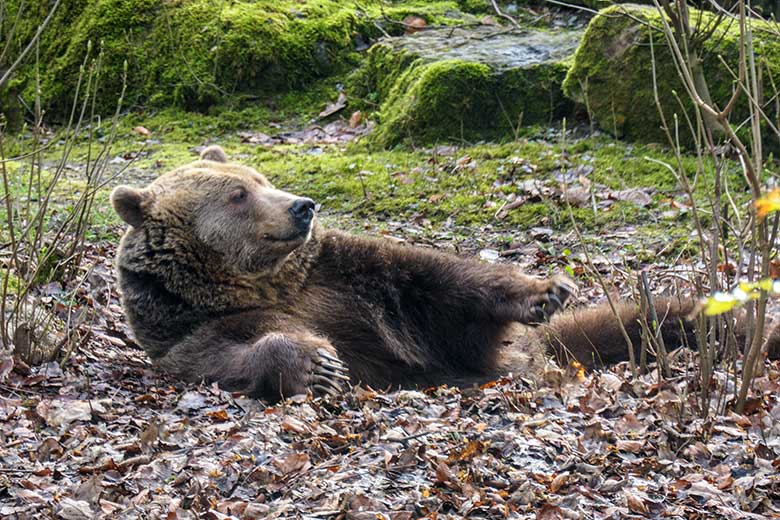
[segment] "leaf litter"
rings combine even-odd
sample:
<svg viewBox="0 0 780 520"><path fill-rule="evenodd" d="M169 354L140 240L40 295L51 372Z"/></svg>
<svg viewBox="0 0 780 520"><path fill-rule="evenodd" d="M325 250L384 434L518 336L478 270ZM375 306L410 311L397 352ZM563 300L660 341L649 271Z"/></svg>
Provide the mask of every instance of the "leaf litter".
<svg viewBox="0 0 780 520"><path fill-rule="evenodd" d="M443 387L385 392L360 386L334 400L298 396L275 406L222 391L215 385L182 384L154 371L141 350L131 340L122 319L110 271L96 268L92 283L109 297L87 298L89 285L78 301L92 307L94 333L61 369L56 362L34 367L14 366L1 383L0 515L4 518L164 518L168 519L295 518L373 519L516 518L780 518L780 365L767 362L744 416L731 413L700 420L695 385L684 362L669 379L658 382L654 371L632 382L625 364L604 372L586 373L575 366L549 370L545 386L536 387L517 374L478 387L463 389ZM92 251L97 265L106 265L109 251ZM728 373L715 373L727 385Z"/></svg>
<svg viewBox="0 0 780 520"><path fill-rule="evenodd" d="M0 367L0 518L164 518L168 519L297 518L369 519L522 518L780 518L780 364L766 360L743 416L728 411L701 419L692 355L686 353L674 365L673 376L658 382L654 370L634 381L624 363L604 372L586 373L574 365L545 373L546 386L534 386L517 373L479 387L389 391L359 387L337 398L316 399L300 395L275 406L222 391L215 385L183 384L155 371L124 325L111 266L112 248L89 245L85 254L91 270L79 287L43 287L37 296L82 338L64 365L52 361L32 368L18 358L2 357ZM476 255L489 262L513 261L526 271L543 275L553 266L583 273L574 235L539 227L516 233L510 243L489 225L474 230L445 225L435 230L415 220L365 223L365 229L401 241ZM553 179L514 180L511 171L532 175L536 166L524 159L508 160L510 174L495 181L516 183L519 200L554 200L604 208L620 200L643 206L651 201L653 190L610 190L589 180L588 166L563 167ZM616 291L625 296L631 293L626 266L641 263L624 248L636 241L635 230L628 226L600 236L600 251L592 253L595 269L609 274ZM666 292L701 266L666 265L654 258L653 292ZM439 147L434 153L450 159L452 169L473 170L474 158L458 155L458 148ZM603 300L603 291L585 278L579 302ZM712 379L733 393L733 377L719 368ZM660 255L662 240L642 245ZM520 206L508 197L503 212Z"/></svg>

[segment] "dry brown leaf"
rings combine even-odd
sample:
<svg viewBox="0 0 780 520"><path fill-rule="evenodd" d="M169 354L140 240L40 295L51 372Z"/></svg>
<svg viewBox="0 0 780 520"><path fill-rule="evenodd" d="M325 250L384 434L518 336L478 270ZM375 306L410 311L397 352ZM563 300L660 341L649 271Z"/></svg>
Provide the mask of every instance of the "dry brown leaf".
<svg viewBox="0 0 780 520"><path fill-rule="evenodd" d="M311 431L309 427L306 423L295 417L291 416L286 416L283 420L280 426L283 430L292 432L300 434L307 433Z"/></svg>
<svg viewBox="0 0 780 520"><path fill-rule="evenodd" d="M305 471L312 466L308 454L292 452L280 458L274 459L273 464L283 475Z"/></svg>
<svg viewBox="0 0 780 520"><path fill-rule="evenodd" d="M773 279L780 279L780 259L774 257L769 263L769 276Z"/></svg>
<svg viewBox="0 0 780 520"><path fill-rule="evenodd" d="M215 410L207 412L207 416L216 422L224 422L229 420L229 415L226 409L221 409L219 410Z"/></svg>
<svg viewBox="0 0 780 520"><path fill-rule="evenodd" d="M405 28L405 34L413 34L418 32L424 29L427 25L426 20L418 16L411 15L404 18L402 22Z"/></svg>
<svg viewBox="0 0 780 520"><path fill-rule="evenodd" d="M336 102L327 104L326 107L319 115L320 118L325 118L338 112L345 108L347 104L347 96L344 92L340 92L336 101Z"/></svg>
<svg viewBox="0 0 780 520"><path fill-rule="evenodd" d="M356 111L351 114L349 121L349 124L350 128L355 128L359 126L363 118L363 115L361 111Z"/></svg>
<svg viewBox="0 0 780 520"><path fill-rule="evenodd" d="M627 506L632 512L640 514L646 514L649 512L648 508L643 500L631 492L631 490L625 490L624 495L626 499Z"/></svg>
<svg viewBox="0 0 780 520"><path fill-rule="evenodd" d="M718 478L717 483L717 488L720 490L725 490L731 488L734 482L734 480L731 475L725 475Z"/></svg>
<svg viewBox="0 0 780 520"><path fill-rule="evenodd" d="M562 520L565 518L563 510L558 506L549 503L545 503L539 509L536 514L536 520Z"/></svg>
<svg viewBox="0 0 780 520"><path fill-rule="evenodd" d="M616 447L618 451L628 452L633 453L637 453L641 452L645 444L645 440L617 440Z"/></svg>
<svg viewBox="0 0 780 520"><path fill-rule="evenodd" d="M483 451L488 447L489 443L477 440L473 440L468 442L466 446L460 451L450 456L447 462L453 462L457 461L461 462L470 460Z"/></svg>
<svg viewBox="0 0 780 520"><path fill-rule="evenodd" d="M449 467L444 463L444 462L440 462L436 464L435 470L436 482L440 484L454 489L459 487L459 481L457 477Z"/></svg>
<svg viewBox="0 0 780 520"><path fill-rule="evenodd" d="M550 492L557 493L562 487L567 486L570 475L567 471L559 474L554 477L550 483Z"/></svg>

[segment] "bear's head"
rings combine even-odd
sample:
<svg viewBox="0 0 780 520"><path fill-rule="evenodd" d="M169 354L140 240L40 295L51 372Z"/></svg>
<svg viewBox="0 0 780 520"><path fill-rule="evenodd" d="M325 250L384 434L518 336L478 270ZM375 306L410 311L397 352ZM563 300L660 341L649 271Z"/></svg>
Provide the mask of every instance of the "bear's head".
<svg viewBox="0 0 780 520"><path fill-rule="evenodd" d="M309 240L315 223L315 203L310 199L296 196L274 188L265 177L252 168L228 162L224 151L218 147L209 147L201 155L201 160L176 169L162 176L142 190L120 185L111 194L112 205L121 218L132 227L128 234L142 235L146 255L185 255L217 262L230 271L253 275L273 274L291 253Z"/></svg>

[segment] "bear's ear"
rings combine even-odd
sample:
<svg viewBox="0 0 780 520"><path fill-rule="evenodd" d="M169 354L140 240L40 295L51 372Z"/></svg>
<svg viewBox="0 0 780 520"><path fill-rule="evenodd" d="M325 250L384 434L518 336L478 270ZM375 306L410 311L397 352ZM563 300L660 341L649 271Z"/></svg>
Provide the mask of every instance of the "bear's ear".
<svg viewBox="0 0 780 520"><path fill-rule="evenodd" d="M228 158L223 148L217 145L213 145L206 148L201 152L200 157L201 160L207 160L224 163L228 163Z"/></svg>
<svg viewBox="0 0 780 520"><path fill-rule="evenodd" d="M112 192L110 198L113 207L122 220L133 227L140 227L144 220L144 205L151 195L149 192L132 188L127 186L118 186Z"/></svg>

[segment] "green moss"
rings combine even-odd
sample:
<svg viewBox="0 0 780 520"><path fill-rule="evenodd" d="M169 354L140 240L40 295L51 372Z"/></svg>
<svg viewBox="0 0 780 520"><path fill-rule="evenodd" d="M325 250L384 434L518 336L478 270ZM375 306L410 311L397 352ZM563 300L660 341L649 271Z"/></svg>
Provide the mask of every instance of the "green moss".
<svg viewBox="0 0 780 520"><path fill-rule="evenodd" d="M491 4L489 0L459 0L458 4L461 10L465 12L471 13L482 14L490 13L494 12Z"/></svg>
<svg viewBox="0 0 780 520"><path fill-rule="evenodd" d="M380 43L371 48L362 66L349 79L349 92L367 105L380 107L377 116L381 125L371 139L376 144L386 147L405 141L415 144L448 141L456 142L516 138L524 126L548 123L571 112L572 104L562 95L561 86L570 62L567 58L528 65L506 64L485 59L494 49L476 50L473 57L467 51L464 58L447 58L458 45L446 46L432 34L423 39ZM497 42L494 34L471 35L473 41ZM576 42L576 34L562 36L561 50ZM441 47L441 51L426 52L426 40ZM545 36L540 32L527 38L543 40ZM514 41L496 44L511 49Z"/></svg>
<svg viewBox="0 0 780 520"><path fill-rule="evenodd" d="M668 124L674 126L676 113L682 144L691 144L693 139L686 122L686 116L695 121L692 107L659 27L661 21L656 9L633 6L616 6L604 10L591 21L563 85L566 94L586 106L595 122L603 129L617 136L638 141L668 143L658 111L653 90L653 79L650 43L654 43L658 95ZM703 65L713 101L719 106L724 106L732 94L734 79L720 60L721 55L734 71L738 55L738 29L735 24L724 23L713 36L704 42ZM758 63L764 78L780 78L780 40L761 29L760 22L754 22ZM748 116L744 95L732 116L732 122L737 126ZM715 19L711 14L691 11L692 21L701 18L701 25L705 27ZM768 102L765 109L772 119L777 118L774 102ZM771 90L769 82L765 81L767 90Z"/></svg>
<svg viewBox="0 0 780 520"><path fill-rule="evenodd" d="M408 68L396 81L387 98L379 115L381 125L373 138L385 146L395 144L408 136L415 141L430 142L440 140L470 139L474 137L474 122L481 121L486 113L491 112L492 98L490 91L492 81L490 68L486 65L458 60L448 60L429 64L418 63Z"/></svg>
<svg viewBox="0 0 780 520"><path fill-rule="evenodd" d="M68 115L80 77L83 86L92 69L96 71L98 110L104 114L112 112L125 82L128 89L123 106L137 109L149 106L176 106L200 110L228 101L245 103L271 93L299 88L321 78L351 69L359 61L355 46L382 35L382 30L395 34L403 33L402 18L412 14L423 17L432 25L457 23L463 16L455 1L422 2L369 0L358 5L331 0L283 1L261 0L172 0L168 2L149 0L65 0L41 41L40 53L41 95L50 115ZM24 25L14 38L13 50L17 51L29 40L51 4L45 0L34 0L24 4ZM29 60L18 74L14 88L32 107L35 94L35 60ZM14 0L11 7L12 15L18 10L19 2Z"/></svg>
<svg viewBox="0 0 780 520"><path fill-rule="evenodd" d="M522 196L513 182L497 182L509 178L517 182L529 179L551 180L565 168L587 165L594 167L589 180L613 190L642 187L658 189L656 200L660 200L665 192L678 189L676 181L663 166L647 161L647 157L670 161L671 157L657 149L616 146L597 139L588 139L577 145L580 150L541 142L525 141L502 145L484 145L467 148L456 156L432 161L429 152L389 151L369 151L356 145L344 151L329 148L324 154L312 155L298 148L259 150L245 160L269 176L278 187L316 199L328 214L348 214L354 217L424 221L435 227L448 220L458 225L475 226L490 224L496 229L514 230L543 225L559 229L570 229L569 208L556 197L523 204L497 220L496 212L510 194ZM626 202L616 202L606 211L593 212L591 207L572 207L575 220L582 229L604 231L619 226L648 224L656 221L655 203L645 208ZM527 173L513 167L513 158L522 158L533 164L535 168ZM711 182L702 181L699 185L702 203L711 189ZM695 157L685 157L683 166L695 172ZM735 167L730 173L736 182L739 173ZM668 230L669 222L655 223Z"/></svg>
<svg viewBox="0 0 780 520"><path fill-rule="evenodd" d="M395 50L391 45L384 43L379 43L372 46L367 52L364 60L360 67L349 76L348 85L350 93L365 102L367 107L377 106L379 102L384 101L389 95L401 74L420 58L413 53Z"/></svg>

